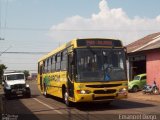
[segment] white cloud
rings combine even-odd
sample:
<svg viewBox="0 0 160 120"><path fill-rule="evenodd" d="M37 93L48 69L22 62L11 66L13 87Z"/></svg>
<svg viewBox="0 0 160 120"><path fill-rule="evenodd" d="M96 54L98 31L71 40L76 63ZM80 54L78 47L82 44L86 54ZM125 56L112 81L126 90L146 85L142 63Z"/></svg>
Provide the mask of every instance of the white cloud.
<svg viewBox="0 0 160 120"><path fill-rule="evenodd" d="M152 33L160 31L160 15L153 19L147 18L143 18L136 16L132 19L128 17L124 10L122 8L118 8L110 9L106 0L102 0L99 4L99 9L100 9L99 13L93 13L90 18L85 18L81 16L77 15L67 18L63 22L53 26L52 27L50 31L50 36L55 40L61 40L61 43L69 40L75 38L89 38L94 37L113 38L117 38L123 40L125 44L131 43L135 40L139 39L144 36Z"/></svg>
<svg viewBox="0 0 160 120"><path fill-rule="evenodd" d="M160 22L160 15L156 17L157 22Z"/></svg>

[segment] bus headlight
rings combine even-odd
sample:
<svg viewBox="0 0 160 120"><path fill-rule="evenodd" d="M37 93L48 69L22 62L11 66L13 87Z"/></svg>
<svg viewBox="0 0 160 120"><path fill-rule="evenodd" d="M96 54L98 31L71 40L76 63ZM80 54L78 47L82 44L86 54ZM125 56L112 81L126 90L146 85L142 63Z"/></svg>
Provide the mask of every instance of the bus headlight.
<svg viewBox="0 0 160 120"><path fill-rule="evenodd" d="M126 94L127 93L127 89L126 88L122 88L118 90L120 91L117 93L122 94Z"/></svg>
<svg viewBox="0 0 160 120"><path fill-rule="evenodd" d="M77 90L77 93L80 94L88 94L92 92L88 90L87 90Z"/></svg>

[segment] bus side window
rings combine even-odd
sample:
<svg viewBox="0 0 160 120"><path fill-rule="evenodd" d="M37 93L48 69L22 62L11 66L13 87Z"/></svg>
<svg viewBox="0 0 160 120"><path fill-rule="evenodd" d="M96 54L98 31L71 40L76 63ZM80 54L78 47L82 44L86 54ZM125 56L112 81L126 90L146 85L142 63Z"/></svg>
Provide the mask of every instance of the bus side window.
<svg viewBox="0 0 160 120"><path fill-rule="evenodd" d="M60 66L61 57L59 52L56 56L56 71L60 71L61 65Z"/></svg>
<svg viewBox="0 0 160 120"><path fill-rule="evenodd" d="M43 73L47 72L45 70L45 59L43 62Z"/></svg>
<svg viewBox="0 0 160 120"><path fill-rule="evenodd" d="M49 71L48 67L49 69L49 57L47 60L47 72L46 70L47 74Z"/></svg>
<svg viewBox="0 0 160 120"><path fill-rule="evenodd" d="M66 70L67 68L67 51L66 50L62 52L61 55L61 70Z"/></svg>
<svg viewBox="0 0 160 120"><path fill-rule="evenodd" d="M48 60L48 72L51 72L51 56Z"/></svg>
<svg viewBox="0 0 160 120"><path fill-rule="evenodd" d="M53 70L50 71L54 72L56 68L55 67L55 63L56 59L55 58L57 57L53 56L52 57L52 62L51 67L52 65L51 69Z"/></svg>
<svg viewBox="0 0 160 120"><path fill-rule="evenodd" d="M45 62L45 73L49 72L48 71L48 59L46 59Z"/></svg>
<svg viewBox="0 0 160 120"><path fill-rule="evenodd" d="M49 58L51 59L50 64L50 72L52 72L52 56Z"/></svg>

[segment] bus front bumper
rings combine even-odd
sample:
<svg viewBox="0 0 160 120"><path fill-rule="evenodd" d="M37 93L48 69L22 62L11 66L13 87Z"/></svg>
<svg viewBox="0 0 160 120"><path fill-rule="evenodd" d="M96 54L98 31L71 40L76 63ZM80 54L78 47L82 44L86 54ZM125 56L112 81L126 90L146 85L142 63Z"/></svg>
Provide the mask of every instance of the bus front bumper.
<svg viewBox="0 0 160 120"><path fill-rule="evenodd" d="M77 94L75 97L74 103L75 102L89 102L104 101L108 101L118 99L123 99L127 98L127 94L129 94L127 92L123 92L123 93L107 94L108 95L104 94L93 94L95 93L87 94Z"/></svg>

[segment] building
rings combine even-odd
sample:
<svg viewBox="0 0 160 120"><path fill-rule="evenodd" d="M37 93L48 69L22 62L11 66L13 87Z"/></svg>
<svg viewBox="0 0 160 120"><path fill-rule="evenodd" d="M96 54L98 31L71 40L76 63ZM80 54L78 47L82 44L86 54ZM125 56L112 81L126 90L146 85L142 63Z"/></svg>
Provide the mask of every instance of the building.
<svg viewBox="0 0 160 120"><path fill-rule="evenodd" d="M133 79L134 76L138 74L145 73L147 74L147 84L153 85L153 81L156 81L158 87L160 88L160 32L157 33L151 34L130 44L126 46L127 50L129 66L129 80Z"/></svg>

